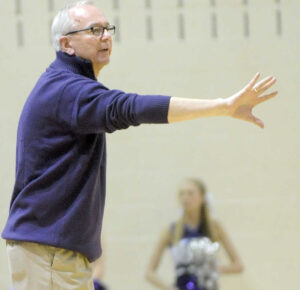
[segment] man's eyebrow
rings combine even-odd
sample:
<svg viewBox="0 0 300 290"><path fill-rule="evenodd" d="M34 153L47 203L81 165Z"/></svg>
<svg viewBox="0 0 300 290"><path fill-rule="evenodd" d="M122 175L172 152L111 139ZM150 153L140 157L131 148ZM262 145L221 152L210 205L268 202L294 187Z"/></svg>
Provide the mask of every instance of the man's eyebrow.
<svg viewBox="0 0 300 290"><path fill-rule="evenodd" d="M106 22L102 23L99 22L93 23L89 25L90 28L96 26L106 26L110 24L107 20Z"/></svg>

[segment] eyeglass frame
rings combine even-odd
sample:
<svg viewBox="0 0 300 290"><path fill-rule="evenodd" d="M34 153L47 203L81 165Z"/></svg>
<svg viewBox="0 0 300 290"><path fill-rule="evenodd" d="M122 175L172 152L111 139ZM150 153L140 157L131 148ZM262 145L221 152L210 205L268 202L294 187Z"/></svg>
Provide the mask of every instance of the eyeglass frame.
<svg viewBox="0 0 300 290"><path fill-rule="evenodd" d="M97 25L90 27L78 30L71 31L63 35L66 36L80 32L84 31L88 31L90 30L93 34L94 35L95 35L93 31L93 29L97 27L97 28L101 28L102 29L101 34L97 35L103 37L105 29L106 30L109 32L111 30L113 30L113 34L114 34L116 29L115 25L109 24L105 26L95 26Z"/></svg>

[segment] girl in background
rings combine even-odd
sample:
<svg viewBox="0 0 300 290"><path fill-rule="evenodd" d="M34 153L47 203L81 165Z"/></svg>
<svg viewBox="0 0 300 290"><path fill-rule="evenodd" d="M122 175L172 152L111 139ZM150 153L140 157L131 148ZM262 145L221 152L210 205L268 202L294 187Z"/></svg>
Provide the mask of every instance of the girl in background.
<svg viewBox="0 0 300 290"><path fill-rule="evenodd" d="M211 218L210 211L207 202L207 195L206 188L203 182L197 179L190 178L184 181L180 187L179 194L179 199L183 212L182 217L162 231L146 272L146 278L149 282L158 287L158 289L169 290L179 289L179 283L180 277L176 276L176 281L172 286L168 286L158 275L156 272L160 264L164 252L167 248L175 245L182 239L207 237L213 242L219 242L223 247L227 253L230 259L230 263L227 265L220 265L218 270L220 274L239 273L243 271L243 265L239 256L234 246L225 230L219 221ZM191 288L194 289L201 289L199 288Z"/></svg>

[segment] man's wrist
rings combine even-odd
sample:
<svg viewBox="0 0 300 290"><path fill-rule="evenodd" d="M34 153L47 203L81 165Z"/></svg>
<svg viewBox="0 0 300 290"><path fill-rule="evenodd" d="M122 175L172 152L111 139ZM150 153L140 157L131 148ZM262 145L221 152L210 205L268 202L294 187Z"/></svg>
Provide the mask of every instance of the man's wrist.
<svg viewBox="0 0 300 290"><path fill-rule="evenodd" d="M217 101L219 105L219 115L222 116L230 116L230 104L228 98L218 98Z"/></svg>

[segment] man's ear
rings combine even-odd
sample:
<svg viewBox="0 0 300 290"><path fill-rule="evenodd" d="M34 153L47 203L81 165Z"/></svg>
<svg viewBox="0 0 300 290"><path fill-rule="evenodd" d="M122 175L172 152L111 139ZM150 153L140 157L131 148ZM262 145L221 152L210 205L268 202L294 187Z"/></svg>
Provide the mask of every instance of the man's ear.
<svg viewBox="0 0 300 290"><path fill-rule="evenodd" d="M75 52L70 43L70 41L68 37L66 36L61 36L59 41L60 45L62 51L70 55L73 55Z"/></svg>

